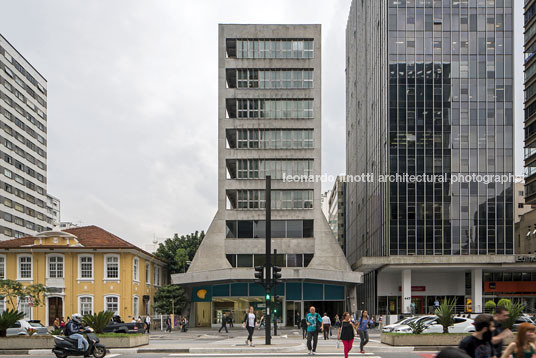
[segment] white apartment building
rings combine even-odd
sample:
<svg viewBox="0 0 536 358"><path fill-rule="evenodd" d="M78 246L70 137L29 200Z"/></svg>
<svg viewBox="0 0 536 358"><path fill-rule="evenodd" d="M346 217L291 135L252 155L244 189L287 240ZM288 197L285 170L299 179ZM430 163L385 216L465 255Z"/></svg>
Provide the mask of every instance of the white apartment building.
<svg viewBox="0 0 536 358"><path fill-rule="evenodd" d="M0 33L0 176L0 240L22 237L44 231L52 228L52 220L48 215L47 204L47 81Z"/></svg>

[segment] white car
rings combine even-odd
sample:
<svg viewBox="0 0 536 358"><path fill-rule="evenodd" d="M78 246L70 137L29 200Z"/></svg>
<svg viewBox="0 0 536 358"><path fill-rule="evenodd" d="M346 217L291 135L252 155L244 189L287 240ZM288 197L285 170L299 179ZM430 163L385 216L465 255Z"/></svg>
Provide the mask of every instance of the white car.
<svg viewBox="0 0 536 358"><path fill-rule="evenodd" d="M384 332L388 333L394 331L392 330L398 326L403 325L404 325L418 318L418 317L413 316L411 317L407 317L400 320L392 324L384 326L382 330L382 332Z"/></svg>
<svg viewBox="0 0 536 358"><path fill-rule="evenodd" d="M405 324L400 325L394 328L391 332L396 333L408 333L408 334L413 332L413 329L407 324L408 323L413 322L422 322L426 325L428 321L432 321L437 317L435 316L421 316Z"/></svg>
<svg viewBox="0 0 536 358"><path fill-rule="evenodd" d="M473 323L474 321L473 319L461 317L453 317L454 324L448 327L448 333L464 333L475 332L475 328ZM437 319L427 322L427 326L423 332L424 333L443 333L443 327L437 323Z"/></svg>

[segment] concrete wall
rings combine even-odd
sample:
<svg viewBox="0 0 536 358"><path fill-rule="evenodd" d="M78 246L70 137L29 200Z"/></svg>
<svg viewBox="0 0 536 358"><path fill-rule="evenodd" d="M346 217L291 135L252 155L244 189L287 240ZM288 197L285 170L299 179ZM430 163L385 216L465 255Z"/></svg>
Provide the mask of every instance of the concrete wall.
<svg viewBox="0 0 536 358"><path fill-rule="evenodd" d="M411 275L411 286L425 286L426 290L422 292L412 292L412 296L450 295L465 296L465 274L463 271L455 272L419 272L413 269ZM378 296L398 296L402 293L398 290L401 285L401 272L379 272L377 282L377 292Z"/></svg>

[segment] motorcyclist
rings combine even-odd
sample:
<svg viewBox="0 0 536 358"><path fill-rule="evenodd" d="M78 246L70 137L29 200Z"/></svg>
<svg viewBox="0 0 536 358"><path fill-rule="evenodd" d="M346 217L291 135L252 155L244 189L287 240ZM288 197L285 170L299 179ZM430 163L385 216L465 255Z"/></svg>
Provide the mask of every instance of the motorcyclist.
<svg viewBox="0 0 536 358"><path fill-rule="evenodd" d="M73 314L71 320L67 324L65 330L65 335L72 339L76 339L78 342L78 349L81 351L86 352L89 346L88 342L80 332L85 331L81 323L82 318L80 314L76 313ZM84 356L89 357L89 354Z"/></svg>

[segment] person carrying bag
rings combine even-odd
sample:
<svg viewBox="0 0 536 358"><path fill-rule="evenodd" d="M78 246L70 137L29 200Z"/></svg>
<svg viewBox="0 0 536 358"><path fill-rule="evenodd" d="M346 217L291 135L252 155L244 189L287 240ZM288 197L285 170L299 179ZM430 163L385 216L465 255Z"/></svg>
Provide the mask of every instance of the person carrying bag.
<svg viewBox="0 0 536 358"><path fill-rule="evenodd" d="M356 327L350 320L350 315L347 311L343 315L343 320L338 330L337 341L337 349L339 340L342 341L344 348L344 354L345 358L348 358L348 355L352 347L355 335L354 331Z"/></svg>

